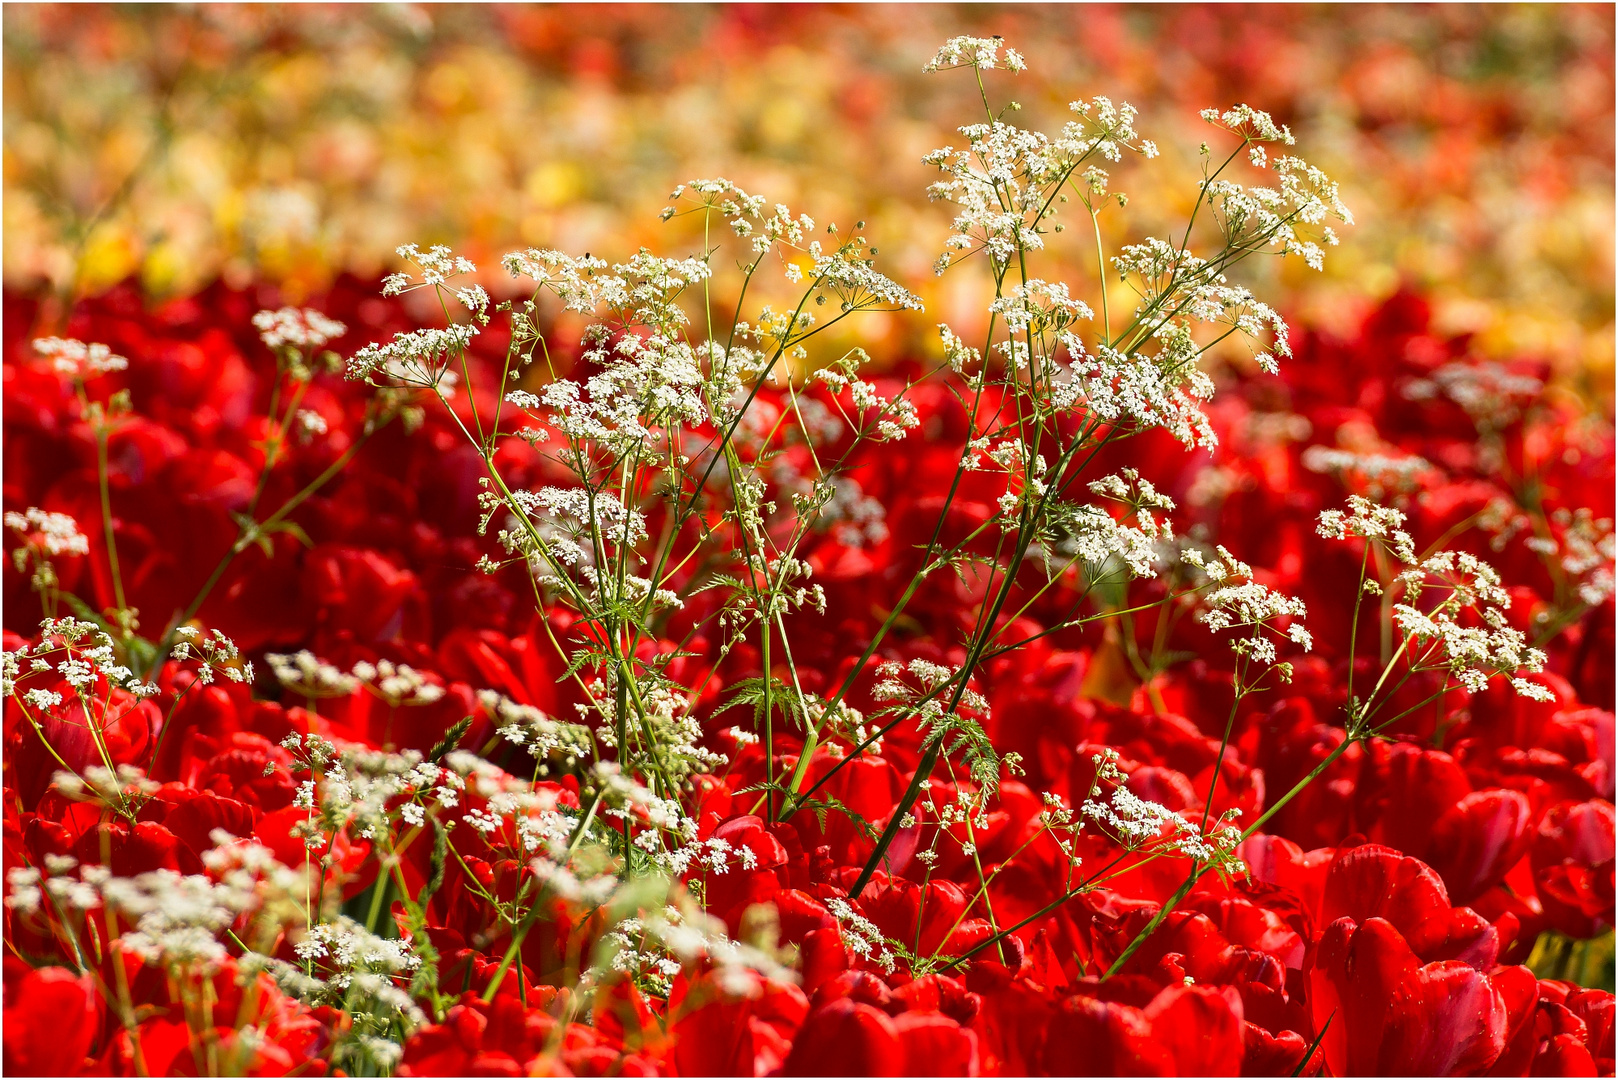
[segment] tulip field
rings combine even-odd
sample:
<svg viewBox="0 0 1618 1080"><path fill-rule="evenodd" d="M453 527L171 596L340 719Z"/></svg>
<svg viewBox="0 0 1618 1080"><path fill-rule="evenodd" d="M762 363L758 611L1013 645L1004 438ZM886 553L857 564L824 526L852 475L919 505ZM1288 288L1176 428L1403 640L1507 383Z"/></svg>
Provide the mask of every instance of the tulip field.
<svg viewBox="0 0 1618 1080"><path fill-rule="evenodd" d="M1614 24L1611 6L39 6L4 10L4 1073L21 1076L1348 1076L1614 1075Z"/></svg>

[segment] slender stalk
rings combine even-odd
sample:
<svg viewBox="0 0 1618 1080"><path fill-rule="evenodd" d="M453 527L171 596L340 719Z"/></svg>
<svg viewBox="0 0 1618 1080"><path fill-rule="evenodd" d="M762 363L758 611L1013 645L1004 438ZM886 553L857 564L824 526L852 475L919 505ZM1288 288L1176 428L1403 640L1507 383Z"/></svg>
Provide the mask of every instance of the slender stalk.
<svg viewBox="0 0 1618 1080"><path fill-rule="evenodd" d="M117 609L121 612L127 609L121 575L110 502L108 444L108 431L104 421L96 426L96 438L98 485L109 571Z"/></svg>

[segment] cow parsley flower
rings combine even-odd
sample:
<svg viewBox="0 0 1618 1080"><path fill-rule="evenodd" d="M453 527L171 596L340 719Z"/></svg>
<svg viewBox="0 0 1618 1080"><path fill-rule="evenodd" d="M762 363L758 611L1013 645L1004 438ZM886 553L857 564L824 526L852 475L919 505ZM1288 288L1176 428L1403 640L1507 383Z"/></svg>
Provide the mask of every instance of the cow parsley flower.
<svg viewBox="0 0 1618 1080"><path fill-rule="evenodd" d="M383 296L396 295L422 287L443 285L450 277L476 272L476 266L470 260L456 255L446 246L436 244L423 253L416 244L405 244L396 249L396 255L420 268L420 281L410 274L400 272L388 275L383 281Z"/></svg>
<svg viewBox="0 0 1618 1080"><path fill-rule="evenodd" d="M884 934L875 924L855 910L849 901L833 896L826 901L826 907L838 924L844 944L857 956L868 960L889 974L896 969L896 959Z"/></svg>
<svg viewBox="0 0 1618 1080"><path fill-rule="evenodd" d="M1317 533L1327 539L1344 539L1356 537L1385 544L1390 552L1404 564L1413 564L1417 561L1413 541L1408 533L1399 528L1405 520L1405 515L1399 510L1381 505L1359 495L1351 495L1348 500L1348 512L1330 510L1321 512L1317 520Z"/></svg>
<svg viewBox="0 0 1618 1080"><path fill-rule="evenodd" d="M347 362L348 378L379 384L431 389L454 386L455 375L447 370L448 361L465 352L478 329L470 324L453 324L443 329L429 328L397 333L393 341L385 344L371 343L356 352Z"/></svg>
<svg viewBox="0 0 1618 1080"><path fill-rule="evenodd" d="M345 673L306 650L293 654L266 654L265 659L270 666L272 675L286 687L306 697L315 698L348 696L361 685L356 677Z"/></svg>
<svg viewBox="0 0 1618 1080"><path fill-rule="evenodd" d="M76 520L68 514L44 511L34 506L23 512L8 511L4 516L4 524L22 536L27 544L50 556L71 555L86 555L89 550L89 539L79 530ZM24 566L19 564L19 572Z"/></svg>
<svg viewBox="0 0 1618 1080"><path fill-rule="evenodd" d="M978 70L989 70L1000 68L1013 72L1025 71L1026 64L1022 56L1014 50L1006 49L1004 58L999 55L1005 40L998 36L988 38L957 36L946 41L931 60L922 69L925 74L961 67L971 67Z"/></svg>
<svg viewBox="0 0 1618 1080"><path fill-rule="evenodd" d="M312 308L283 307L277 310L262 310L252 317L253 324L260 332L260 339L272 350L290 346L308 350L318 348L343 335L347 329L346 325Z"/></svg>
<svg viewBox="0 0 1618 1080"><path fill-rule="evenodd" d="M49 359L55 372L63 377L85 380L109 373L128 369L128 359L111 352L109 345L95 343L87 344L79 340L49 337L33 340L33 348L38 354Z"/></svg>

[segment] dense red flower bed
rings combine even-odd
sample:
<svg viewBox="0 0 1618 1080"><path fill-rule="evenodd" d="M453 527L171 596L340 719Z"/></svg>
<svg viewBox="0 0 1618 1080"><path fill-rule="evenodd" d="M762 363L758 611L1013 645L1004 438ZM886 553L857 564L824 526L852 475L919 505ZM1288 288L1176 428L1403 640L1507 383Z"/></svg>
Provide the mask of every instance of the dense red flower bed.
<svg viewBox="0 0 1618 1080"><path fill-rule="evenodd" d="M1223 761L1218 754L1230 700L1230 652L1188 618L1160 628L1148 611L1123 635L1061 630L986 665L978 679L996 746L1022 754L1027 775L1004 779L976 847L984 865L1004 861L1032 835L1042 792L1083 799L1097 748L1118 750L1132 790L1175 811L1198 811L1217 772L1215 808L1255 816L1339 745L1360 549L1318 537L1317 513L1387 481L1309 447L1423 461L1401 473L1415 543L1476 551L1501 569L1520 630L1562 629L1546 643L1548 703L1500 687L1451 694L1345 755L1242 847L1250 879L1204 877L1112 979L1100 977L1182 881L1182 869L1148 864L1030 920L1000 947L933 973L887 972L850 950L827 904L842 899L890 936L959 954L990 938L970 859L946 851L928 873L902 836L863 893L847 898L873 841L836 813L768 824L739 793L764 775L763 749L726 741L721 711L708 737L735 762L698 792L703 833L752 852L751 866L708 881L704 904L737 931L753 903L774 903L782 941L797 947L799 982L682 971L666 999L615 983L583 1015L563 1007L568 911L530 938L490 1001L481 992L511 943L459 878L509 890L523 870L492 857L452 866L426 906L446 1008L410 1036L399 1075L1234 1074L1610 1075L1614 1068L1614 995L1535 976L1523 964L1543 932L1595 938L1614 926L1613 601L1579 611L1576 575L1523 541L1541 531L1568 551L1575 510L1613 516L1613 434L1571 401L1534 389L1534 363L1493 368L1468 358L1466 341L1434 335L1420 297L1398 293L1346 340L1310 334L1282 376L1243 378L1214 401L1219 450L1189 455L1167 436L1136 439L1106 468L1129 463L1179 500L1178 527L1196 525L1254 565L1262 582L1307 601L1316 644L1289 686L1245 699ZM8 704L5 727L5 868L66 855L128 875L159 868L197 874L217 828L300 859L286 734L315 732L335 741L429 750L487 689L555 713L572 700L547 636L582 633L560 615L542 623L520 569L476 571L479 459L443 413L429 410L420 431L388 426L290 517L300 530L272 533L230 563L195 614L251 656L304 649L345 668L359 661L408 663L446 691L433 705L391 711L360 691L310 704L266 684L218 683L180 697L194 675L168 664L154 698L125 702L107 737L118 762L147 763L161 787L134 826L106 820L51 788L52 753ZM262 463L272 362L250 324L267 297L221 287L152 308L130 287L78 305L63 335L110 344L131 366L94 383L96 400L127 387L134 407L107 442L109 492L126 601L151 625L187 608L236 539ZM152 1074L198 1070L198 1039L254 1075L317 1074L345 1016L301 1004L227 961L203 1010L126 952L86 958L7 910L5 1069L14 1074L130 1073L139 1054ZM865 462L859 483L886 508L886 537L854 547L828 532L809 551L830 614L806 618L793 643L807 691L832 683L851 643L868 641L937 516L923 477L954 471L961 406L922 382L919 435ZM61 585L99 611L116 605L102 534L96 443L68 383L28 349L35 306L13 296L6 306L4 507L69 513L91 538L88 556L60 560ZM287 449L258 505L274 506L333 464L360 435L362 393L323 375L304 397L327 430ZM875 755L840 770L824 790L881 827L917 767L917 733L900 726ZM968 581L942 576L912 602L894 654L946 660L977 600ZM1061 894L1065 861L1047 838L996 879L989 899L1004 926L1036 915ZM344 281L320 306L350 326L341 353L410 324L366 287ZM8 651L37 633L40 603L8 565L4 614ZM376 864L363 838L339 837L331 853L354 895L371 886ZM705 711L720 707L723 686L759 672L758 652L742 645L724 659ZM717 643L697 636L670 674L690 686L713 664ZM1030 636L1059 621L1072 598L1056 590L1019 614ZM70 766L94 760L67 715L47 732ZM519 444L502 452L515 483L549 480ZM125 1025L100 991L115 984L138 1006ZM424 886L430 871L418 846L403 875ZM800 745L778 735L775 754L790 769ZM811 782L834 764L822 747L808 766ZM491 731L480 716L462 745L481 746ZM1175 661L1160 673L1135 666L1148 653ZM933 778L933 797L953 800L952 783ZM477 348L504 350L492 327Z"/></svg>

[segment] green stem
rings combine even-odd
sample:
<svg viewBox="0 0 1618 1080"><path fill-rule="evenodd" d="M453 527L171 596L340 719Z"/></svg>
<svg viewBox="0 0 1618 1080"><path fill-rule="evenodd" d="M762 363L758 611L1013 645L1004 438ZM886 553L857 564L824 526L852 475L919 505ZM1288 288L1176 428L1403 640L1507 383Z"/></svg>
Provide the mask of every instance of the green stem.
<svg viewBox="0 0 1618 1080"><path fill-rule="evenodd" d="M127 609L115 539L110 497L108 453L108 433L104 423L97 427L97 465L100 499L109 569L117 609L121 612Z"/></svg>

